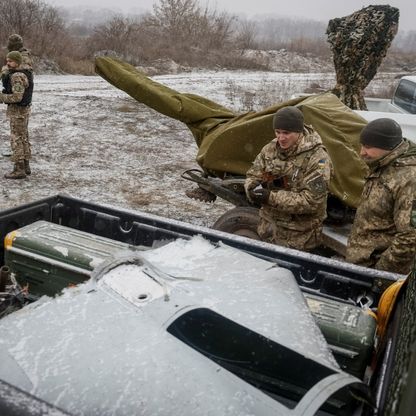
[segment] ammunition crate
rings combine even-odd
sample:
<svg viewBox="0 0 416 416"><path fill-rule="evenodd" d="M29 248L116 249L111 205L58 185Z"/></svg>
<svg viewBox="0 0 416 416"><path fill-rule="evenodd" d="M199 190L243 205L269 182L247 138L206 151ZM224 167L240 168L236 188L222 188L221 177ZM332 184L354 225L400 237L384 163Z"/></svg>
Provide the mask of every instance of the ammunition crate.
<svg viewBox="0 0 416 416"><path fill-rule="evenodd" d="M362 378L373 351L376 328L376 318L368 311L364 310L360 307L309 294L304 294L308 306L312 313L339 365L345 371L360 378Z"/></svg>
<svg viewBox="0 0 416 416"><path fill-rule="evenodd" d="M29 294L36 296L48 295L53 296L66 287L76 285L89 279L92 270L101 263L112 258L118 253L128 250L135 250L134 246L45 221L38 221L11 232L6 236L4 244L5 248L5 263L10 269L21 286L29 285Z"/></svg>

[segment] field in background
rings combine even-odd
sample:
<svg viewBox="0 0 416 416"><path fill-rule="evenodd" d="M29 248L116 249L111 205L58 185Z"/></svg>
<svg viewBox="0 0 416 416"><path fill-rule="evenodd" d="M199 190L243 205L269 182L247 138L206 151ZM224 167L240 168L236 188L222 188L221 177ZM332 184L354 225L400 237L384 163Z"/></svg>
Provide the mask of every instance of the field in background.
<svg viewBox="0 0 416 416"><path fill-rule="evenodd" d="M29 128L33 149L32 174L29 178L19 181L5 180L2 175L13 167L8 157L0 157L0 185L1 189L0 210L63 192L84 199L153 213L199 225L209 226L231 206L219 200L212 204L204 204L187 198L184 192L193 185L181 178L181 173L187 169L198 167L195 161L197 149L194 139L185 125L162 115L137 102L99 77L37 75L32 113ZM156 80L181 92L190 92L204 96L238 112L260 109L286 99L292 94L303 91L314 83L326 88L333 86L334 78L332 74L294 74L242 71L197 71L175 75L155 76ZM9 149L8 124L3 110L0 115L2 125L0 146L2 151ZM394 78L394 74L382 74L370 85L373 90L381 89Z"/></svg>

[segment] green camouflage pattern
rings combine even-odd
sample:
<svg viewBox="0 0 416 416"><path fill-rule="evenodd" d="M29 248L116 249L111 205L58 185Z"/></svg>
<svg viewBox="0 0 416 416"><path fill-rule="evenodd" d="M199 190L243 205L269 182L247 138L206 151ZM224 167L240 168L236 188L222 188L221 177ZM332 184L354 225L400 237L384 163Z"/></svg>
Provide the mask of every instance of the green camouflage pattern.
<svg viewBox="0 0 416 416"><path fill-rule="evenodd" d="M323 222L326 217L327 196L331 173L331 162L319 136L311 127L306 126L298 143L286 151L282 150L275 139L265 146L255 159L253 165L246 173L245 190L249 199L249 190L261 185L271 191L268 202L260 208L260 222L257 230L261 240L296 249L308 251L313 249L322 244L321 237Z"/></svg>
<svg viewBox="0 0 416 416"><path fill-rule="evenodd" d="M31 70L33 70L33 62L31 53L28 49L24 48L20 48L19 51L22 57L22 63L18 66L22 69Z"/></svg>
<svg viewBox="0 0 416 416"><path fill-rule="evenodd" d="M199 148L196 160L208 175L222 177L226 174L244 175L261 149L274 138L273 123L273 116L278 109L290 105L297 105L304 114L306 124L312 125L321 137L333 163L334 171L330 184L330 192L351 207L356 207L359 201L367 169L365 164L359 156L359 134L367 122L342 103L337 97L329 93L308 97L297 98L272 106L261 111L239 114L205 98L192 94L183 94L154 81L132 66L114 58L99 56L96 60L96 72L110 83L124 91L137 100L163 114L185 123L192 133Z"/></svg>
<svg viewBox="0 0 416 416"><path fill-rule="evenodd" d="M27 160L31 159L31 145L29 140L28 127L29 119L31 110L31 106L25 106L9 105L7 109L7 116L10 121L10 141L12 153L10 159L13 162L17 162L23 160Z"/></svg>
<svg viewBox="0 0 416 416"><path fill-rule="evenodd" d="M333 57L336 74L336 85L332 91L345 104L352 109L367 110L364 100L363 91L376 74L377 70L386 54L388 49L398 30L399 10L388 5L377 5L364 8L348 16L330 20L326 31Z"/></svg>
<svg viewBox="0 0 416 416"><path fill-rule="evenodd" d="M8 94L0 93L0 102L8 104L6 115L10 122L10 141L12 154L10 158L12 162L17 162L20 160L29 160L31 157L31 146L29 141L28 126L31 107L29 106L19 106L15 103L19 103L22 100L25 89L30 85L26 75L21 72L11 74L12 94Z"/></svg>
<svg viewBox="0 0 416 416"><path fill-rule="evenodd" d="M18 103L22 101L25 90L29 85L29 81L26 75L22 72L16 72L11 75L12 94L0 93L0 102L7 104L14 104Z"/></svg>
<svg viewBox="0 0 416 416"><path fill-rule="evenodd" d="M416 198L413 202L412 215L412 226L416 228Z"/></svg>
<svg viewBox="0 0 416 416"><path fill-rule="evenodd" d="M405 274L410 272L416 252L416 230L411 224L413 202L416 198L416 146L405 139L399 146L382 159L378 163L371 171L365 183L361 202L357 210L348 243L346 260L353 263L382 270Z"/></svg>

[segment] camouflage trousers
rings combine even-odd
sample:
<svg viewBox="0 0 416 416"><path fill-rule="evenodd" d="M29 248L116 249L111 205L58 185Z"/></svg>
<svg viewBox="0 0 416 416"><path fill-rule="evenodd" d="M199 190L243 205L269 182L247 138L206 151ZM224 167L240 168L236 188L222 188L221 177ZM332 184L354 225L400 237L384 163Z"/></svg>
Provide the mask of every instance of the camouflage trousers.
<svg viewBox="0 0 416 416"><path fill-rule="evenodd" d="M277 222L271 222L264 218L260 217L260 221L257 230L259 236L262 241L264 241L282 246L304 251L310 251L316 248L322 244L322 226L317 229L306 229L302 230L280 226Z"/></svg>
<svg viewBox="0 0 416 416"><path fill-rule="evenodd" d="M29 106L18 106L10 103L7 108L7 116L10 122L10 133L11 149L12 153L11 158L11 162L17 162L20 160L29 160L31 157L31 146L29 140L28 129L28 125L31 107Z"/></svg>

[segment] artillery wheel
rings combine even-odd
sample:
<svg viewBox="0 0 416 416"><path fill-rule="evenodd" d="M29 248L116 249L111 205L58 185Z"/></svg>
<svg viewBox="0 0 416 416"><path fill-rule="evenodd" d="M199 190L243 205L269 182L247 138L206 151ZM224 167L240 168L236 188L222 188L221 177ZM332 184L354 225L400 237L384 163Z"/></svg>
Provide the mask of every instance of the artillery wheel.
<svg viewBox="0 0 416 416"><path fill-rule="evenodd" d="M216 221L212 227L214 229L230 233L258 240L261 240L257 233L257 229L259 221L258 209L253 207L235 207L225 213Z"/></svg>

